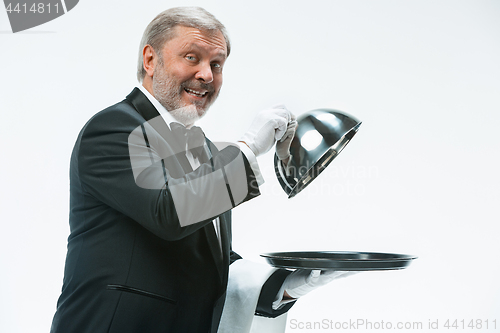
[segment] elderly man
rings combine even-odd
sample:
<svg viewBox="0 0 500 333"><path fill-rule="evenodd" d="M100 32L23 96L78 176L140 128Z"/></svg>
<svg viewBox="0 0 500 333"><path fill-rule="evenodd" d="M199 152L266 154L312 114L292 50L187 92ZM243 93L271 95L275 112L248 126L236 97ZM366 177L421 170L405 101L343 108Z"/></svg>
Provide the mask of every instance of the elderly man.
<svg viewBox="0 0 500 333"><path fill-rule="evenodd" d="M230 50L230 44L224 26L209 13L200 8L173 8L158 15L145 30L140 49L138 72L139 85L122 101L98 113L90 119L79 134L71 157L70 176L70 235L62 290L50 332L173 332L177 333L217 332L226 299L229 268L233 262L244 262L231 248L231 208L259 195L258 187L262 182L256 158L275 146L285 168L295 124L293 115L282 105L259 113L239 143L220 145L206 140L200 129L192 125L203 116L217 97L221 88L223 67ZM294 299L329 280L328 274L273 269L261 275L251 312L268 317L276 317L288 311ZM190 137L199 139L191 149Z"/></svg>

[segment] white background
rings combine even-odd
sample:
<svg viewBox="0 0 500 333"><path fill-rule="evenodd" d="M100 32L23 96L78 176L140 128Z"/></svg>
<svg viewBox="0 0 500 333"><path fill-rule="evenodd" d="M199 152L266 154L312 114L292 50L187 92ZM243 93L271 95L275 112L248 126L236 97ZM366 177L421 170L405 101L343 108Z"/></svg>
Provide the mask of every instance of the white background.
<svg viewBox="0 0 500 333"><path fill-rule="evenodd" d="M234 249L247 258L260 261L260 252L302 250L369 251L408 253L419 257L407 270L363 273L334 282L302 299L290 310L288 318L304 324L325 319L340 322L362 319L376 323L421 321L425 332L429 321L439 320L440 329L447 319L469 320L488 320L500 329L500 255L498 203L500 199L499 157L500 85L500 1L201 1L109 1L82 0L74 9L58 19L22 33L12 34L5 11L0 10L1 209L0 256L0 332L48 332L62 283L68 225L69 195L69 157L79 130L94 113L123 99L134 87L137 48L144 28L158 12L170 7L191 4L204 6L227 26L234 46L225 68L225 82L219 99L201 124L212 140L235 140L244 132L257 111L282 101L297 115L315 108L326 107L345 111L364 121L359 132L342 153L317 180L295 198L288 200L272 173L272 151L259 159L266 181L261 196L234 210ZM319 332L335 330L301 330L289 324L286 332ZM476 332L482 330L466 328L451 331Z"/></svg>

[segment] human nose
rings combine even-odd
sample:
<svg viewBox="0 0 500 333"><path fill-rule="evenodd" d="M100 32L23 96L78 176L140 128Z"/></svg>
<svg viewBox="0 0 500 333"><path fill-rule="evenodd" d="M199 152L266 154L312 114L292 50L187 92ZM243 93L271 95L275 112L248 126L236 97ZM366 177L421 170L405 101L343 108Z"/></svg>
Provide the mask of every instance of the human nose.
<svg viewBox="0 0 500 333"><path fill-rule="evenodd" d="M206 64L204 63L199 65L199 68L195 76L196 79L198 79L202 80L206 83L210 83L213 81L213 77L212 68L210 64Z"/></svg>

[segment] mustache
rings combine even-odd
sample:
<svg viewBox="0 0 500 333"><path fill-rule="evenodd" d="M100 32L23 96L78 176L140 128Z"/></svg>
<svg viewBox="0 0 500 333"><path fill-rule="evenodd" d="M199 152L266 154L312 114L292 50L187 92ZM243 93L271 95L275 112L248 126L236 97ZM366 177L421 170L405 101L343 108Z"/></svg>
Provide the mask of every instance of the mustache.
<svg viewBox="0 0 500 333"><path fill-rule="evenodd" d="M186 88L196 90L207 90L209 94L210 93L214 93L215 91L214 85L201 82L200 82L194 81L196 82L184 82L180 85L182 89Z"/></svg>

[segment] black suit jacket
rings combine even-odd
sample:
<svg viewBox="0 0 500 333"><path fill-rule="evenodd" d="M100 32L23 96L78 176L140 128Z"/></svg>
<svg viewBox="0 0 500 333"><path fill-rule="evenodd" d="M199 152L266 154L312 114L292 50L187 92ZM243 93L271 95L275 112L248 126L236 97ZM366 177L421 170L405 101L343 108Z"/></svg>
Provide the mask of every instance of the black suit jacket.
<svg viewBox="0 0 500 333"><path fill-rule="evenodd" d="M130 133L139 126L160 115L144 94L137 87L125 100L100 112L90 119L79 134L71 157L70 174L70 232L62 291L50 332L118 332L174 332L178 333L217 332L224 302L230 263L240 258L231 248L231 210L219 214L222 248L222 254L211 218L181 228L168 184L158 189L143 188L137 185L130 160L128 142ZM272 275L263 287L257 311L261 315L274 317L288 311L290 304L276 312L272 310L271 303L288 272L280 269ZM259 195L254 175L244 157L248 191L245 201ZM209 167L223 163L234 151L213 149ZM168 162L163 176L168 179L181 169L181 163L174 158ZM168 128L159 137L169 149ZM202 166L197 171L183 170L189 174L203 172Z"/></svg>

